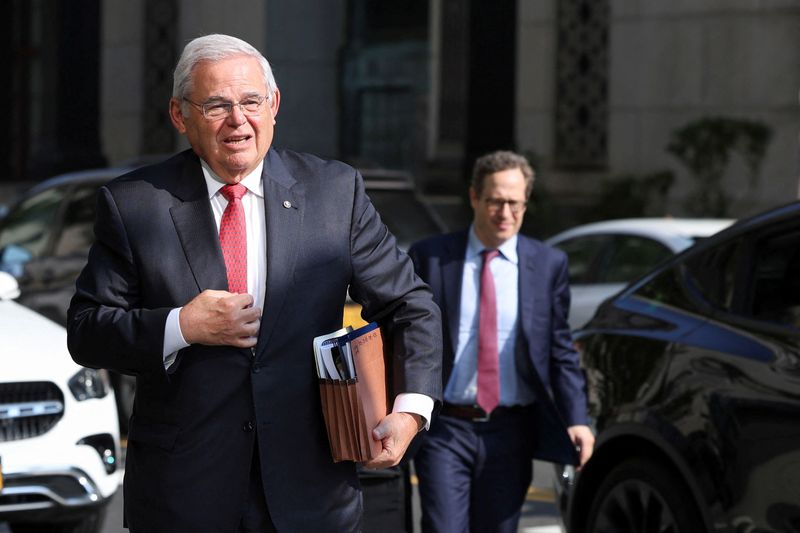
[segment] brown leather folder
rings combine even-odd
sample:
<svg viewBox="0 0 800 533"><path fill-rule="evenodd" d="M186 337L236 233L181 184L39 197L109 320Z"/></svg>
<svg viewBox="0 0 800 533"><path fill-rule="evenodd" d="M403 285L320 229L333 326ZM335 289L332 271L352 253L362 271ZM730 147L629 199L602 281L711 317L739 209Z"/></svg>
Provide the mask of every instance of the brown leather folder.
<svg viewBox="0 0 800 533"><path fill-rule="evenodd" d="M377 456L382 448L381 443L372 438L372 431L388 413L388 402L385 367L385 346L382 331L373 323L341 337L340 342L348 342L355 369L355 378L343 380L327 379L320 378L320 397L333 460L337 462L347 460L359 462L367 461Z"/></svg>

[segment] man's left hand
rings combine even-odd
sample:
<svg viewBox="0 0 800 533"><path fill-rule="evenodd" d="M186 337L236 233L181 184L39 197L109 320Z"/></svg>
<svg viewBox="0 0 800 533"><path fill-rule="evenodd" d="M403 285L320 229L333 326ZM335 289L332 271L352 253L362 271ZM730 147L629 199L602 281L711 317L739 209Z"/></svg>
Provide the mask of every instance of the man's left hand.
<svg viewBox="0 0 800 533"><path fill-rule="evenodd" d="M375 469L391 467L399 463L412 440L419 430L422 418L417 414L405 412L396 412L388 415L376 426L372 433L374 439L382 442L382 450L376 457L363 464L368 468Z"/></svg>
<svg viewBox="0 0 800 533"><path fill-rule="evenodd" d="M595 438L590 428L584 425L577 425L575 426L570 426L567 430L571 439L579 453L579 458L580 462L578 469L584 465L588 461L592 454L594 446Z"/></svg>

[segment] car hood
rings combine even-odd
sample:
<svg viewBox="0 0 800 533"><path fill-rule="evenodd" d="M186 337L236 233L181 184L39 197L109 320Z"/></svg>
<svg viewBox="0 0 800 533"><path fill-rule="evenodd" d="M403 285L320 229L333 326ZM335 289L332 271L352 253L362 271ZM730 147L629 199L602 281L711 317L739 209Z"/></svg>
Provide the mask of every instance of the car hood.
<svg viewBox="0 0 800 533"><path fill-rule="evenodd" d="M2 368L2 381L41 381L45 375L54 380L61 378L65 381L77 372L81 367L72 361L67 348L65 328L12 301L0 301L0 337L2 344L0 351L0 368Z"/></svg>

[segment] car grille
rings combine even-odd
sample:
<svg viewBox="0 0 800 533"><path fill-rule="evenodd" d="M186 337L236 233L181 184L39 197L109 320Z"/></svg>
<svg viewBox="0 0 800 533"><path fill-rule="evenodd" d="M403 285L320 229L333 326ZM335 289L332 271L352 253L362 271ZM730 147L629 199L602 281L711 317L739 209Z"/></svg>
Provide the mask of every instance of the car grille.
<svg viewBox="0 0 800 533"><path fill-rule="evenodd" d="M12 441L35 437L48 431L63 417L64 405L64 398L60 388L52 382L15 382L13 383L0 383L0 442Z"/></svg>

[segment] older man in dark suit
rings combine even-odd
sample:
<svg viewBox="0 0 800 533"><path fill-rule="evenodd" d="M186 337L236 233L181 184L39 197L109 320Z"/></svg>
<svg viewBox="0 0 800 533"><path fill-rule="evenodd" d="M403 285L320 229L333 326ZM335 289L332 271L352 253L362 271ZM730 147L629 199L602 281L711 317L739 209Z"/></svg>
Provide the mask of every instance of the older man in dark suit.
<svg viewBox="0 0 800 533"><path fill-rule="evenodd" d="M584 382L567 323L569 295L566 255L518 233L533 186L533 171L524 156L500 150L477 159L469 194L475 217L469 229L415 243L409 252L421 277L430 284L444 317L444 404L415 457L423 512L424 532L517 532L521 507L531 481L531 457L580 465L590 457L595 439L587 425Z"/></svg>
<svg viewBox="0 0 800 533"><path fill-rule="evenodd" d="M362 306L365 319L381 323L392 342L393 411L372 431L383 452L366 466L376 468L397 464L417 431L424 426L440 393L440 317L427 286L415 275L410 260L399 250L367 197L361 176L348 165L271 147L280 95L266 59L247 43L226 35L209 35L188 43L177 65L170 115L175 128L187 137L192 148L160 164L121 177L99 190L95 241L69 311L69 348L78 363L137 375L137 393L130 426L124 491L126 525L135 532L358 531L362 503L354 464L332 461L321 413L312 347L313 337L339 329L347 290Z"/></svg>

